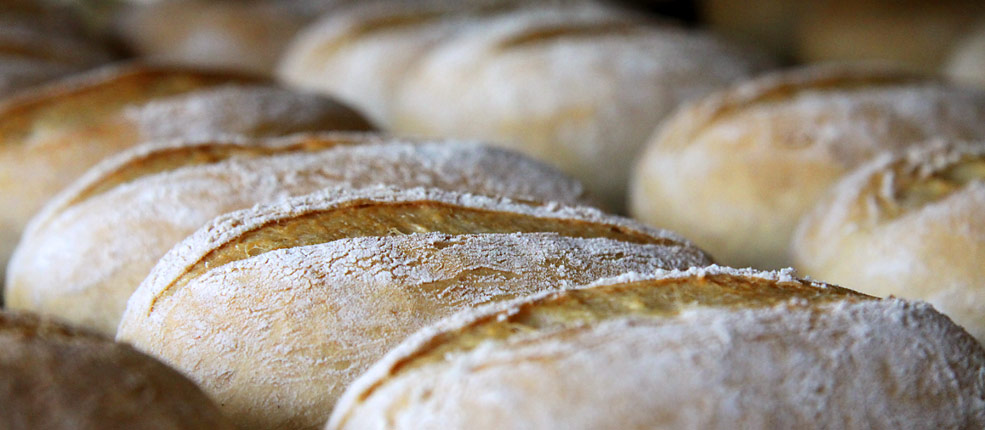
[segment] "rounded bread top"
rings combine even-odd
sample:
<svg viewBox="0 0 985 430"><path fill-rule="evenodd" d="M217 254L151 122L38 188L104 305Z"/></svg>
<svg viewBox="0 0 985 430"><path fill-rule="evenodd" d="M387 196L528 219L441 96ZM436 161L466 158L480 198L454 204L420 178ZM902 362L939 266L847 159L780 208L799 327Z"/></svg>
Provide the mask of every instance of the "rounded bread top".
<svg viewBox="0 0 985 430"><path fill-rule="evenodd" d="M190 381L174 370L124 344L115 343L100 336L27 313L0 312L0 400L5 406L0 422L4 428L87 429L122 427L140 429L180 428L199 429L233 429L231 425L210 400Z"/></svg>
<svg viewBox="0 0 985 430"><path fill-rule="evenodd" d="M672 233L647 227L627 219L606 214L593 208L567 206L557 203L523 203L509 199L423 188L401 189L383 186L358 189L333 189L222 215L177 245L162 259L130 299L125 313L149 313L158 299L169 295L168 290L186 284L189 280L221 265L278 249L332 242L339 239L369 236L385 236L432 232L460 234L531 232L555 232L566 236L587 237L605 237L630 242L692 247L688 241Z"/></svg>
<svg viewBox="0 0 985 430"><path fill-rule="evenodd" d="M40 125L74 125L119 111L130 105L219 85L237 84L257 84L266 82L262 79L245 75L172 66L135 63L127 63L104 67L49 83L15 95L0 102L0 141L22 139L33 134Z"/></svg>
<svg viewBox="0 0 985 430"><path fill-rule="evenodd" d="M661 151L675 151L693 144L704 134L714 130L719 138L718 145L736 145L740 140L727 132L737 127L753 127L742 122L732 123L726 121L739 115L772 117L784 120L767 142L749 142L784 148L817 148L839 163L851 167L865 161L880 151L896 149L939 135L968 139L985 134L985 93L952 86L943 81L877 64L831 64L810 66L767 74L682 106L658 130L653 139ZM795 128L796 132L785 132L786 128Z"/></svg>
<svg viewBox="0 0 985 430"><path fill-rule="evenodd" d="M670 428L732 428L736 425L803 424L814 422L899 427L931 425L978 426L985 422L985 385L977 376L985 362L985 352L966 332L924 303L910 303L896 299L881 300L832 285L795 278L791 271L768 272L712 266L641 274L633 273L562 291L552 291L463 311L412 335L352 383L337 404L326 429L379 428L385 420L389 428L494 428L514 420L568 428L623 428L658 424ZM917 389L929 396L916 398L885 387Z"/></svg>

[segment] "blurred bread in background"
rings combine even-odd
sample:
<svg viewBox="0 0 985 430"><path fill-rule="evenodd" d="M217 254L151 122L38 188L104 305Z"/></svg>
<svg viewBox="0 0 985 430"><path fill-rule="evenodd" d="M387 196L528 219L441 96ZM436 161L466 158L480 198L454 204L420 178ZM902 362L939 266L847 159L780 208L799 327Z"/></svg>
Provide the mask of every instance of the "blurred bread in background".
<svg viewBox="0 0 985 430"><path fill-rule="evenodd" d="M845 285L869 294L925 300L955 320L979 340L985 340L985 283L985 142L935 141L896 156L884 156L860 167L837 184L800 223L791 243L796 267L808 275Z"/></svg>
<svg viewBox="0 0 985 430"><path fill-rule="evenodd" d="M176 429L201 430L233 430L233 426L212 401L193 383L178 372L128 345L116 343L97 335L27 313L0 311L0 427L5 429L92 430L114 428L141 430Z"/></svg>
<svg viewBox="0 0 985 430"><path fill-rule="evenodd" d="M637 163L631 188L630 211L637 219L682 233L719 258L719 262L737 267L780 268L791 265L788 244L798 220L822 197L829 187L852 169L884 151L901 151L932 138L985 139L985 93L892 68L869 65L804 66L762 76L682 106L655 134Z"/></svg>

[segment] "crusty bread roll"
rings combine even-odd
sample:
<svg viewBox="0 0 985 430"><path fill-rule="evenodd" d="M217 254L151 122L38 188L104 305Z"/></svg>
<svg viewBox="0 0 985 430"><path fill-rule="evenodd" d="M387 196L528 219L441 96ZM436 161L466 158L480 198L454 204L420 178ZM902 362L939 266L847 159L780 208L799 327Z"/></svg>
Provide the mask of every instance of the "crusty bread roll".
<svg viewBox="0 0 985 430"><path fill-rule="evenodd" d="M709 250L725 264L740 267L776 268L789 266L791 260L787 252L792 231L801 217L841 175L883 150L899 150L935 136L964 139L985 138L985 94L889 70L864 67L821 66L771 74L737 86L681 108L655 134L636 166L630 196L631 213L637 218L654 225L678 231Z"/></svg>
<svg viewBox="0 0 985 430"><path fill-rule="evenodd" d="M801 280L783 272L759 272L714 267L696 270L629 276L601 281L589 287L546 293L463 312L413 335L355 381L341 398L326 428L334 430L522 429L529 428L580 430L654 429L817 428L861 429L980 428L985 425L985 383L981 378L985 352L973 338L927 304L896 300L878 300L835 286Z"/></svg>
<svg viewBox="0 0 985 430"><path fill-rule="evenodd" d="M32 315L2 311L0 315L0 427L9 430L50 430L145 429L150 430L175 429L230 430L234 428L213 403L189 380L174 370L124 344L114 343L99 336Z"/></svg>
<svg viewBox="0 0 985 430"><path fill-rule="evenodd" d="M25 224L44 202L103 158L147 140L186 137L210 137L225 133L266 136L313 130L367 130L372 126L356 112L330 99L287 91L264 81L230 74L151 65L128 65L101 69L92 73L51 84L0 103L0 208L0 262L5 262Z"/></svg>
<svg viewBox="0 0 985 430"><path fill-rule="evenodd" d="M553 169L515 153L471 143L440 141L415 143L366 135L329 134L300 136L264 141L196 141L137 149L102 164L57 197L33 220L10 262L6 290L6 306L54 315L79 325L114 334L129 297L159 259L173 246L218 215L295 195L300 195L331 187L361 187L380 183L402 187L424 186L534 201L556 201L569 204L585 203L582 186Z"/></svg>
<svg viewBox="0 0 985 430"><path fill-rule="evenodd" d="M804 62L877 60L891 62L911 70L927 73L936 73L954 45L985 12L985 3L978 0L826 0L814 6L810 14L805 14L798 27L798 58Z"/></svg>
<svg viewBox="0 0 985 430"><path fill-rule="evenodd" d="M579 179L612 210L623 211L629 166L657 124L682 101L704 94L761 69L764 63L760 57L734 48L704 34L642 20L638 17L612 13L611 9L582 5L562 8L550 7L520 9L483 20L432 50L407 72L395 99L392 128L395 132L481 138L550 162Z"/></svg>
<svg viewBox="0 0 985 430"><path fill-rule="evenodd" d="M178 0L131 7L120 14L115 25L117 36L138 55L169 63L234 69L264 74L272 73L285 47L297 31L314 18L277 1L244 1Z"/></svg>
<svg viewBox="0 0 985 430"><path fill-rule="evenodd" d="M814 277L840 283L870 294L926 300L954 319L980 340L985 340L985 238L985 143L963 144L938 142L932 146L893 157L885 156L863 166L844 179L802 220L794 236L792 250L797 267Z"/></svg>
<svg viewBox="0 0 985 430"><path fill-rule="evenodd" d="M501 0L465 1L421 0L417 1L370 1L335 10L304 29L287 47L278 67L278 77L292 86L329 94L357 107L379 124L388 125L392 123L392 110L395 94L408 70L424 55L441 42L448 39L483 17L505 12L516 7L517 1Z"/></svg>
<svg viewBox="0 0 985 430"><path fill-rule="evenodd" d="M952 79L963 84L985 88L985 21L980 21L974 29L965 36L956 44L954 49L949 55L944 67L944 73Z"/></svg>
<svg viewBox="0 0 985 430"><path fill-rule="evenodd" d="M244 428L318 428L324 424L335 401L346 385L397 342L423 325L468 306L635 271L708 265L708 257L681 238L585 207L523 204L504 199L426 189L373 188L325 192L223 215L169 251L131 297L116 336L190 374Z"/></svg>

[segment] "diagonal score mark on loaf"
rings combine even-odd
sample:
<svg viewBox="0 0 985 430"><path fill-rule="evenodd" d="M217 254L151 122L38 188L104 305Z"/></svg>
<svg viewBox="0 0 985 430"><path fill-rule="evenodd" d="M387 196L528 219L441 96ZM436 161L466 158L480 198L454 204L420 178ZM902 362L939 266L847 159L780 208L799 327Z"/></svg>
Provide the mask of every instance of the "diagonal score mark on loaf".
<svg viewBox="0 0 985 430"><path fill-rule="evenodd" d="M454 19L490 17L500 13L508 12L515 7L508 4L493 3L464 6L453 4L444 6L440 5L435 5L394 10L398 5L388 4L382 9L370 8L367 13L380 13L366 17L358 15L349 18L355 20L341 36L334 38L331 43L321 44L312 56L318 58L328 58L347 46L363 38L373 37L382 33L397 31L413 30L417 28L440 24Z"/></svg>
<svg viewBox="0 0 985 430"><path fill-rule="evenodd" d="M201 89L233 83L263 83L265 79L222 72L197 71L168 67L129 65L116 68L101 69L82 76L41 87L27 94L10 98L0 104L0 145L29 142L35 133L42 132L48 124L58 124L57 129L70 129L90 126L93 120L124 109L128 105L145 102L157 98L182 94Z"/></svg>
<svg viewBox="0 0 985 430"><path fill-rule="evenodd" d="M441 201L419 200L383 202L364 199L355 199L324 209L309 212L289 218L269 221L246 231L234 238L219 245L190 265L153 298L147 313L152 313L157 300L171 295L175 290L208 271L232 262L242 260L280 249L314 245L355 237L404 235L422 233L469 234L550 232L563 236L587 238L606 238L633 243L684 247L685 243L672 238L655 236L616 223L565 218L552 218L525 213L469 207Z"/></svg>
<svg viewBox="0 0 985 430"><path fill-rule="evenodd" d="M65 203L64 207L74 205L121 185L143 177L187 167L210 164L216 164L231 158L256 158L273 155L300 152L314 152L331 148L338 145L345 145L374 142L372 138L340 133L332 136L304 136L284 139L274 144L250 143L240 143L213 141L198 144L164 148L131 159L89 184Z"/></svg>
<svg viewBox="0 0 985 430"><path fill-rule="evenodd" d="M864 69L850 70L823 67L810 73L803 75L780 75L775 79L763 79L758 82L744 84L697 102L693 106L699 114L697 118L691 121L681 130L670 130L675 136L671 139L663 139L664 144L672 144L676 147L683 147L688 145L717 122L723 120L748 108L791 100L802 94L810 92L868 90L880 87L890 87L911 84L935 82L931 79L917 75L894 70ZM679 113L689 111L680 109Z"/></svg>
<svg viewBox="0 0 985 430"><path fill-rule="evenodd" d="M872 300L877 298L832 285L821 285L795 279L780 280L726 273L709 273L693 277L656 279L611 284L544 294L509 305L505 304L497 311L469 317L461 324L439 330L394 361L388 363L385 374L377 374L374 382L358 394L357 401L364 401L389 378L406 371L444 360L447 356L468 352L488 341L502 341L535 333L562 336L574 330L586 329L595 323L616 318L669 318L689 308L706 307L745 309L787 304L806 307L830 302Z"/></svg>
<svg viewBox="0 0 985 430"><path fill-rule="evenodd" d="M870 207L863 202L874 201L880 210L869 213L871 222L883 222L892 220L931 204L940 201L974 183L985 181L985 147L968 146L963 148L936 148L929 151L913 151L908 156L897 159L871 177L869 182L858 195L859 207Z"/></svg>
<svg viewBox="0 0 985 430"><path fill-rule="evenodd" d="M645 33L647 27L626 19L584 23L569 23L531 28L524 32L509 37L497 44L496 48L503 51L512 49L523 48L539 44L549 43L563 39L581 38L593 44L595 42L590 38L616 36L628 36Z"/></svg>

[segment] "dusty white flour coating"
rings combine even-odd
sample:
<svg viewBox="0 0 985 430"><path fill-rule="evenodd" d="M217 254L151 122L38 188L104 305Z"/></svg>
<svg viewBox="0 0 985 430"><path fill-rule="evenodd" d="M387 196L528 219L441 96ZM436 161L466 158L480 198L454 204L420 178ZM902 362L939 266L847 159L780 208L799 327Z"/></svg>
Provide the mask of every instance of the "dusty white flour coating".
<svg viewBox="0 0 985 430"><path fill-rule="evenodd" d="M810 275L879 296L891 295L929 301L979 339L985 339L985 324L981 321L985 306L985 185L985 143L929 142L925 146L896 156L887 155L861 166L837 184L799 224L790 246L797 266ZM948 169L966 162L979 162L975 179L945 179ZM933 189L914 204L912 193Z"/></svg>
<svg viewBox="0 0 985 430"><path fill-rule="evenodd" d="M636 167L630 199L633 215L652 224L680 231L722 258L723 263L740 266L783 267L792 263L786 249L797 221L845 172L883 151L899 151L936 136L967 140L985 137L985 94L892 71L862 67L833 66L816 68L810 67L765 76L681 108L656 134ZM680 205L665 205L666 201L682 201Z"/></svg>
<svg viewBox="0 0 985 430"><path fill-rule="evenodd" d="M392 129L399 132L482 138L548 161L583 181L595 194L603 195L611 208L622 209L629 167L643 144L663 118L682 101L705 94L763 68L765 61L704 34L666 25L642 22L640 18L596 6L561 8L526 8L484 19L436 47L409 70L395 98Z"/></svg>
<svg viewBox="0 0 985 430"><path fill-rule="evenodd" d="M430 188L399 189L389 186L381 185L357 189L342 188L326 190L272 204L258 205L251 209L233 212L219 216L174 247L164 256L130 299L127 312L141 313L149 311L155 300L178 278L213 250L251 230L275 221L294 218L306 214L330 209L346 203L360 201L385 203L398 202L432 201L470 208L513 213L545 218L579 220L589 222L607 224L689 246L690 242L672 232L651 228L622 217L610 215L593 208L581 206L567 206L553 201L540 205L522 204L505 197L491 197L466 193L459 193Z"/></svg>
<svg viewBox="0 0 985 430"><path fill-rule="evenodd" d="M127 162L138 162L148 156L145 148L107 162L82 182L57 198L32 222L11 262L6 298L9 306L50 313L112 335L130 295L166 251L217 215L328 188L369 186L379 183L402 187L424 186L537 201L558 201L574 205L584 199L581 185L544 165L508 151L462 142L412 143L395 139L390 144L382 137L366 136L366 143L359 145L344 144L318 152L269 156L252 159L232 159L209 165L190 166L142 177L70 205L89 185L120 169ZM261 143L255 145L286 146L314 135L303 135ZM361 135L328 133L324 138L357 141ZM160 152L174 148L171 144L153 147Z"/></svg>
<svg viewBox="0 0 985 430"><path fill-rule="evenodd" d="M338 404L326 429L487 429L510 428L617 429L634 428L832 428L865 429L978 428L985 424L985 352L971 337L926 304L895 300L840 302L811 306L792 302L772 307L749 309L720 309L700 306L668 317L616 316L594 323L573 323L499 340L488 340L471 349L450 353L441 360L401 371L420 351L432 349L441 336L494 317L503 318L555 294L542 294L462 312L417 333L389 353L349 387ZM639 280L724 275L786 280L790 274L753 273L713 267L687 272L666 272L600 281L595 286L612 285Z"/></svg>
<svg viewBox="0 0 985 430"><path fill-rule="evenodd" d="M250 86L230 84L154 100L125 110L123 115L136 124L143 138L149 140L182 137L198 138L209 137L224 133L240 133L257 136L274 135L307 130L317 125L326 129L350 129L359 124L366 124L361 129L370 129L369 125L354 111L331 99L320 96L300 93L276 87L256 85Z"/></svg>
<svg viewBox="0 0 985 430"><path fill-rule="evenodd" d="M457 235L430 233L400 236L350 238L322 244L278 250L215 268L166 296L159 296L151 311L144 299L158 287L147 282L136 294L120 326L118 338L168 362L196 380L244 426L260 429L287 425L297 428L321 427L345 386L391 347L418 328L461 309L481 303L585 283L626 272L709 264L699 250L686 246L637 245L608 239L567 238L551 233Z"/></svg>
<svg viewBox="0 0 985 430"><path fill-rule="evenodd" d="M491 0L460 2L441 0L405 2L364 2L335 10L300 33L287 49L279 67L279 76L292 85L333 95L358 108L387 128L392 122L394 97L407 72L435 46L453 38L462 30L484 19L520 7L523 2L512 0Z"/></svg>

